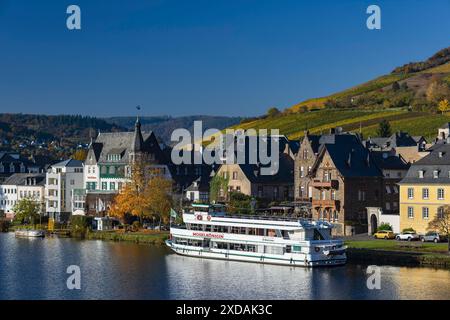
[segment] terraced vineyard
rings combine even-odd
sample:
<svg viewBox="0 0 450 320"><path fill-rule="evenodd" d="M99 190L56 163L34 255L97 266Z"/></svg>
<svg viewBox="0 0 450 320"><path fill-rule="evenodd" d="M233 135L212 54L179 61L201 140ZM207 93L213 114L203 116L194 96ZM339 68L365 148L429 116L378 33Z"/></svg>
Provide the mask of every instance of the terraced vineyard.
<svg viewBox="0 0 450 320"><path fill-rule="evenodd" d="M281 116L277 118L269 118L255 121L235 126L234 128L251 129L279 129L281 134L284 134L291 139L298 139L303 136L305 130L308 129L310 133L324 133L329 132L330 128L337 127L341 127L346 131L359 131L360 127L364 136L375 136L378 123L384 119L390 121L393 131L403 130L408 132L413 135L425 135L428 139L436 137L437 132L437 128L441 126L446 122L450 122L450 115L432 115L427 113L417 112L410 112L406 110L372 111L356 110L322 110L313 112L294 114L287 116Z"/></svg>

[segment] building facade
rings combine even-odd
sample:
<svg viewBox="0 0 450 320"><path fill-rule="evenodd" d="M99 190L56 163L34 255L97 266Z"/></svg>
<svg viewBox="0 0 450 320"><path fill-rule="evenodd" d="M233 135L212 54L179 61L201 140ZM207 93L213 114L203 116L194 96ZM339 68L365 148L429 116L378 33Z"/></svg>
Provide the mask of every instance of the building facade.
<svg viewBox="0 0 450 320"><path fill-rule="evenodd" d="M46 174L45 192L46 212L50 218L54 219L57 221L67 221L69 217L77 208L74 207L73 202L74 191L83 187L83 171L84 167L82 162L78 160L70 159L52 165L48 170Z"/></svg>
<svg viewBox="0 0 450 320"><path fill-rule="evenodd" d="M444 206L450 204L450 144L442 144L433 149L431 153L422 159L412 164L405 177L400 183L400 229L412 228L418 233L423 234L427 232L429 227L429 223L437 216L442 214Z"/></svg>

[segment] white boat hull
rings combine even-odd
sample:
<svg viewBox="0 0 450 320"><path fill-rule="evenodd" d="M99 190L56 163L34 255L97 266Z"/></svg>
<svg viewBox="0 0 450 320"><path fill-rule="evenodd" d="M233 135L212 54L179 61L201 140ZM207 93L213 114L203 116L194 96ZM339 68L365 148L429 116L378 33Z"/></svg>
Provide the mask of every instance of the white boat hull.
<svg viewBox="0 0 450 320"><path fill-rule="evenodd" d="M45 237L45 232L41 230L19 230L15 231L15 236L18 237L31 237L35 238L40 237Z"/></svg>
<svg viewBox="0 0 450 320"><path fill-rule="evenodd" d="M167 239L166 245L171 248L174 252L181 255L199 258L217 259L222 260L248 262L267 264L285 265L289 266L300 267L333 266L344 265L346 262L346 257L345 253L341 255L333 256L318 255L314 256L303 254L292 254L276 255L264 254L253 252L244 252L232 250L215 249L201 248L175 244L171 241Z"/></svg>

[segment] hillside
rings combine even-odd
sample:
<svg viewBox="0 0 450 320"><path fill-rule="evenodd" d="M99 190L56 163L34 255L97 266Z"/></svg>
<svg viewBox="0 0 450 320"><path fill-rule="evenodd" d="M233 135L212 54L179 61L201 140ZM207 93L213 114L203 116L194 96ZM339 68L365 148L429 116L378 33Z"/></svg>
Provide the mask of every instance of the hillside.
<svg viewBox="0 0 450 320"><path fill-rule="evenodd" d="M325 132L332 127L340 126L349 131L357 131L361 130L363 134L374 136L379 122L384 119L390 120L393 130L404 130L414 135L425 135L429 140L436 136L437 128L446 122L450 121L450 115L440 113L437 107L439 102L445 99L450 100L450 47L440 51L425 61L409 63L394 69L392 73L328 96L310 99L299 103L277 114L265 115L257 118L244 120L238 127L246 129L251 128L275 128L290 138L297 139L302 136L305 129L313 133Z"/></svg>

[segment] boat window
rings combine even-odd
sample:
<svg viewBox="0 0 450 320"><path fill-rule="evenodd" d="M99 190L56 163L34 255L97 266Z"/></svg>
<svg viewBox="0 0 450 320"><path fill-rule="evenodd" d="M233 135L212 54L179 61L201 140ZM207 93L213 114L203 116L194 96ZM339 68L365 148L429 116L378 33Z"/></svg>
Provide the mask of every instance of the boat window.
<svg viewBox="0 0 450 320"><path fill-rule="evenodd" d="M301 250L301 246L295 245L293 247L293 251L296 252L300 252Z"/></svg>
<svg viewBox="0 0 450 320"><path fill-rule="evenodd" d="M291 248L293 248L289 245L287 246L286 247L286 253L291 253Z"/></svg>
<svg viewBox="0 0 450 320"><path fill-rule="evenodd" d="M212 231L211 228L212 230L212 226L210 225L206 225L205 227L205 231L209 231L208 232Z"/></svg>

